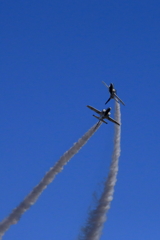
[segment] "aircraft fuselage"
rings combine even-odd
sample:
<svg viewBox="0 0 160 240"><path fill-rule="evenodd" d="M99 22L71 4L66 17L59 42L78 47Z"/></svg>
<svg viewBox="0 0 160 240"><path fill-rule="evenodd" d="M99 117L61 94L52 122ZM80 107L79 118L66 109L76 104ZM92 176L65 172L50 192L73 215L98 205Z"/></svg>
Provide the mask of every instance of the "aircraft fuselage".
<svg viewBox="0 0 160 240"><path fill-rule="evenodd" d="M111 95L111 98L114 98L114 94L116 94L116 90L114 89L114 85L111 83L109 86L109 91Z"/></svg>
<svg viewBox="0 0 160 240"><path fill-rule="evenodd" d="M106 109L103 109L100 114L100 116L102 119L110 115L111 108L110 107Z"/></svg>

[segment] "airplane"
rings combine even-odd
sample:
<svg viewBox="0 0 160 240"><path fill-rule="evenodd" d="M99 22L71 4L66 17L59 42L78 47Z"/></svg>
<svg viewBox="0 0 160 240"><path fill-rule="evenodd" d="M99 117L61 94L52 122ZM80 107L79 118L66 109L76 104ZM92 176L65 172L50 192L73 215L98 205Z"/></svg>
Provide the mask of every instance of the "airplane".
<svg viewBox="0 0 160 240"><path fill-rule="evenodd" d="M107 104L112 98L116 100L117 102L121 102L124 106L125 105L123 101L117 96L116 91L114 88L114 85L112 83L108 86L105 82L102 81L103 84L109 89L110 95L109 99L107 100L105 104Z"/></svg>
<svg viewBox="0 0 160 240"><path fill-rule="evenodd" d="M106 120L105 122L104 119L108 119L108 120L113 122L114 123L118 125L119 125L121 124L116 121L117 120L112 119L109 115L112 113L110 113L111 109L111 107L110 107L106 109L102 109L104 110L100 111L95 108L91 106L87 105L88 108L94 111L101 116L99 117L94 115L92 115L100 121L98 122L97 126L101 120L102 122L107 124Z"/></svg>

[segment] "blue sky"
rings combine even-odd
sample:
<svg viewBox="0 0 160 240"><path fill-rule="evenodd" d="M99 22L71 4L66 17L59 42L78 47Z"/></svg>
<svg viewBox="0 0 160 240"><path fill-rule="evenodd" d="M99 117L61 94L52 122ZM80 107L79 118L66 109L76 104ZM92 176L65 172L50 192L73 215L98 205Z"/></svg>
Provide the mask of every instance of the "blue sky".
<svg viewBox="0 0 160 240"><path fill-rule="evenodd" d="M0 126L0 187L1 191L0 200L0 220L6 217L23 199L41 179L44 175L66 150L84 134L97 121L92 116L92 112L85 106L89 104L99 109L104 108L109 95L106 89L101 82L114 83L119 96L127 105L121 107L122 119L122 130L121 153L118 177L114 197L103 232L101 240L107 239L141 240L160 239L159 227L160 215L159 145L160 59L160 2L156 0L140 1L110 1L72 1L40 1L30 0L22 1L0 0L0 54L0 107L1 111ZM11 227L3 239L29 240L76 239L87 217L89 206L93 205L93 194L95 190L100 194L109 169L113 147L113 135L114 125L110 123L107 125L103 124L91 139L71 161L42 194L36 204L25 213L17 225ZM114 100L107 105L112 107L112 118L114 115Z"/></svg>

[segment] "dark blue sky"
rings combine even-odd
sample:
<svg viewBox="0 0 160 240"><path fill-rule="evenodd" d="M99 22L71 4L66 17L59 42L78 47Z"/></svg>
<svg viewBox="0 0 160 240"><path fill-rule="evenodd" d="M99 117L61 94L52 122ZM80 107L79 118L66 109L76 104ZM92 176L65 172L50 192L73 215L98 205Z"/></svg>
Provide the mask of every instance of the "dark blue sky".
<svg viewBox="0 0 160 240"><path fill-rule="evenodd" d="M0 159L1 163L0 174L0 220L6 217L23 199L41 179L45 173L73 143L77 141L96 121L92 116L92 112L85 106L89 104L101 110L109 95L106 89L101 82L114 83L119 96L127 105L121 107L122 117L122 133L120 165L114 197L103 232L101 240L107 239L142 240L160 239L159 223L160 219L159 160L159 110L160 96L159 92L160 84L160 4L158 0L146 1L142 0L126 1L111 0L61 1L54 0L42 1L28 0L22 1L0 0L0 97L0 108L1 112L0 125ZM90 140L56 178L52 184L47 188L33 207L25 213L17 225L11 227L3 239L30 240L75 239L86 219L89 206L94 202L92 195L95 190L100 194L109 169L113 147L113 135L114 125L110 123L107 125L103 124ZM114 100L107 105L112 107L112 118L114 115Z"/></svg>

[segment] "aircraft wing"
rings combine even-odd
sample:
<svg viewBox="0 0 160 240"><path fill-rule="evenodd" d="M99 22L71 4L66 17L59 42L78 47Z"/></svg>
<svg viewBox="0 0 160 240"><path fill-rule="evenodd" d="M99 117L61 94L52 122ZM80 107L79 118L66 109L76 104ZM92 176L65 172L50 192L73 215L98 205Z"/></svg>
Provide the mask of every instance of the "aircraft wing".
<svg viewBox="0 0 160 240"><path fill-rule="evenodd" d="M95 108L91 106L87 105L87 107L94 111L98 114L102 113L100 112L102 111L100 111Z"/></svg>
<svg viewBox="0 0 160 240"><path fill-rule="evenodd" d="M103 80L102 82L108 89L109 87Z"/></svg>
<svg viewBox="0 0 160 240"><path fill-rule="evenodd" d="M115 98L119 100L119 102L120 102L124 105L125 105L123 101L115 94L114 93Z"/></svg>
<svg viewBox="0 0 160 240"><path fill-rule="evenodd" d="M105 104L106 104L111 100L111 96L106 102Z"/></svg>
<svg viewBox="0 0 160 240"><path fill-rule="evenodd" d="M120 126L120 123L119 123L115 120L110 117L106 117L106 119L107 119Z"/></svg>

